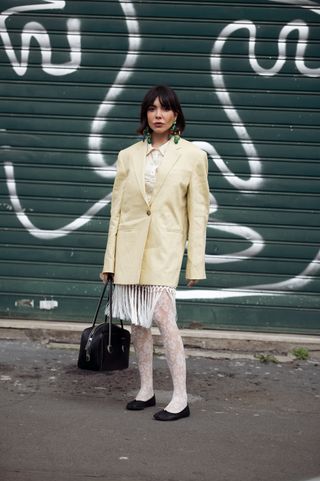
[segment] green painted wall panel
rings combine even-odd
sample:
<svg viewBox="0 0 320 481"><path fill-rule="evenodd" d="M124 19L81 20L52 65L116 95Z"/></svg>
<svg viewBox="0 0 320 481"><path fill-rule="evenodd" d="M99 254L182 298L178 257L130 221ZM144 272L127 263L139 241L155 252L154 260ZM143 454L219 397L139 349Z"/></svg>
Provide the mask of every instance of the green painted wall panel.
<svg viewBox="0 0 320 481"><path fill-rule="evenodd" d="M83 263L84 254L88 264L94 264L98 267L101 261L101 253L99 249L78 249L64 247L48 249L44 252L40 252L34 245L25 250L21 250L20 246L15 245L13 246L2 246L2 255L6 260L11 262L20 261L37 262L40 260L51 262L67 262L72 260L73 263ZM265 258L253 259L248 263L251 271L261 272L263 266L263 272L270 272L277 271L287 273L295 272L305 264L305 261L314 256L317 250L317 246L294 245L286 244L277 244L277 253L272 247L266 248ZM232 241L229 239L220 242L216 239L208 239L208 250L218 255L227 255L243 249L249 247L249 243L244 241L240 242ZM214 266L214 270L219 271L224 270L229 271L235 268L231 263L226 266L221 264ZM280 254L282 258L282 263L277 262ZM244 266L241 266L242 271Z"/></svg>
<svg viewBox="0 0 320 481"><path fill-rule="evenodd" d="M40 118L33 122L32 129L30 126L30 118L26 118L19 116L7 116L2 115L0 121L4 122L9 130L17 134L31 132L46 141L46 133L52 123L51 137L59 133L59 136L81 136L83 134L89 135L90 131L87 120L73 119L58 119L54 120L47 118ZM269 127L266 125L256 126L251 124L247 126L251 135L259 141L267 141L273 137L279 142L286 142L292 139L292 143L311 142L316 142L318 145L317 136L318 130L315 126L295 127L276 125ZM138 124L134 121L128 121L125 119L113 119L113 125L116 129L118 134L125 134L129 124L133 132ZM225 125L217 124L213 126L215 136L220 139L230 138ZM190 122L187 129L192 130L194 136L200 136L203 129L203 124ZM19 130L14 129L18 122Z"/></svg>
<svg viewBox="0 0 320 481"><path fill-rule="evenodd" d="M78 104L72 106L72 115L66 111L66 102L61 102L57 101L49 107L47 102L17 102L16 99L8 100L7 98L1 101L0 106L1 117L6 117L10 114L10 118L15 119L19 116L19 119L32 119L36 113L38 121L51 119L54 113L56 122L60 120L70 121L77 120L83 122L88 122L88 104ZM263 109L263 121L259 127L270 126L274 128L288 128L288 121L293 123L295 131L300 130L304 132L308 127L315 130L320 121L320 115L319 111L309 112L306 111L303 116L294 109L290 110L281 109L262 108L243 109L245 108L238 109L240 116L246 118L246 122L249 127L254 126L257 118L257 114ZM192 119L191 125L195 125L200 122L203 125L209 124L213 126L219 125L227 127L228 125L224 112L220 109L216 107L209 107L193 105L190 103L184 107L184 112L187 119ZM120 123L125 120L129 122L134 126L136 122L131 118L138 113L138 108L136 104L133 105L119 105L116 113L110 112L110 118L114 122ZM29 112L32 106L32 113ZM210 119L214 116L214 120Z"/></svg>
<svg viewBox="0 0 320 481"><path fill-rule="evenodd" d="M1 10L6 17L2 31L0 106L1 175L0 200L0 315L7 317L84 320L90 318L101 287L97 279L101 266L110 212L110 198L117 152L136 141L140 101L147 88L156 83L168 83L178 91L187 119L186 139L199 143L209 153L209 182L212 195L210 218L207 231L207 278L192 291L184 288L184 262L177 294L180 324L193 327L261 330L288 332L320 332L319 312L320 232L319 220L320 198L319 126L320 122L319 8L294 1L158 1L70 0L60 4L27 5L21 1L3 0ZM40 302L46 299L58 303L50 310L43 309ZM46 50L41 38L31 37L38 31L46 33ZM6 10L16 8L14 15Z"/></svg>

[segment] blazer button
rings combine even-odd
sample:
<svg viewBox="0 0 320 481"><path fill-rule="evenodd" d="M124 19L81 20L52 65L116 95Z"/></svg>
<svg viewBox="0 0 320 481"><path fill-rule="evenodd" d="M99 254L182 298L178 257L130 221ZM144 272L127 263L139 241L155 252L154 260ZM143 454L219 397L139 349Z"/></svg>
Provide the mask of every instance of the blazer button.
<svg viewBox="0 0 320 481"><path fill-rule="evenodd" d="M146 212L149 217L151 215L151 211L150 210L146 210L148 211Z"/></svg>

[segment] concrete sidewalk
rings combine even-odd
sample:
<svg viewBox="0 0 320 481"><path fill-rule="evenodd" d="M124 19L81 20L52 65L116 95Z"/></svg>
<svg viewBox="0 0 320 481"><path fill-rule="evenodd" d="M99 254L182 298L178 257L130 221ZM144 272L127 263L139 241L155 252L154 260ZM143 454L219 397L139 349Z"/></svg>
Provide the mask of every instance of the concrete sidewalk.
<svg viewBox="0 0 320 481"><path fill-rule="evenodd" d="M0 476L3 481L142 481L310 481L320 475L319 447L320 443L320 363L311 361L295 361L288 363L262 363L257 360L239 359L211 359L192 356L187 359L188 388L191 417L172 423L163 423L153 420L153 414L169 402L172 390L171 380L164 356L154 356L154 382L157 406L139 412L125 411L126 402L135 396L139 382L136 360L132 352L129 369L123 371L105 372L84 371L77 368L77 351L73 349L61 349L59 345L26 340L0 340Z"/></svg>
<svg viewBox="0 0 320 481"><path fill-rule="evenodd" d="M311 359L320 359L320 336L308 335L297 335L234 331L218 330L203 330L181 329L181 332L188 357L193 355L211 358L223 358L227 359L238 358L246 358L251 359L260 354L272 354L281 362L292 361L294 357L291 351L299 346L308 349ZM0 319L0 339L15 340L38 340L46 343L57 344L76 348L79 344L80 337L82 330L90 325L85 323L27 320ZM152 328L155 347L156 351L161 352L161 338L157 328ZM130 330L130 325L125 328Z"/></svg>

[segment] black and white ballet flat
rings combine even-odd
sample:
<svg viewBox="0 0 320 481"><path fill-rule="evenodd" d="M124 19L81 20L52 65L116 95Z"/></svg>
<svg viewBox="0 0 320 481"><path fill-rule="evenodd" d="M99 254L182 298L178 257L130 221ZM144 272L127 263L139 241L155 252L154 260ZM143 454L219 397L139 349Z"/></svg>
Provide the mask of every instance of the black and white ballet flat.
<svg viewBox="0 0 320 481"><path fill-rule="evenodd" d="M154 394L153 397L146 401L134 400L127 403L126 408L128 410L132 410L136 411L145 409L146 407L150 407L155 406L156 402L156 399Z"/></svg>
<svg viewBox="0 0 320 481"><path fill-rule="evenodd" d="M155 420L162 421L172 421L191 416L190 415L190 410L188 404L183 410L177 413L172 413L164 409L155 413L153 417Z"/></svg>

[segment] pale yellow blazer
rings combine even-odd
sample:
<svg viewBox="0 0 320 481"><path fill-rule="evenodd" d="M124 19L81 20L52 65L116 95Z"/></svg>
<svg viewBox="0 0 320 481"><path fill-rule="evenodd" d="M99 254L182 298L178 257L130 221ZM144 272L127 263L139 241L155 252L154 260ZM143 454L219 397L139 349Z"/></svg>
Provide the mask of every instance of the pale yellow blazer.
<svg viewBox="0 0 320 481"><path fill-rule="evenodd" d="M181 138L177 145L171 140L159 168L151 201L148 202L145 190L144 175L147 146L145 142L141 141L120 152L117 163L117 173L113 187L110 224L104 261L103 272L113 272L115 284L135 284L177 286L187 240L187 256L186 279L205 279L205 256L206 230L209 208L208 162L206 153L188 141Z"/></svg>

